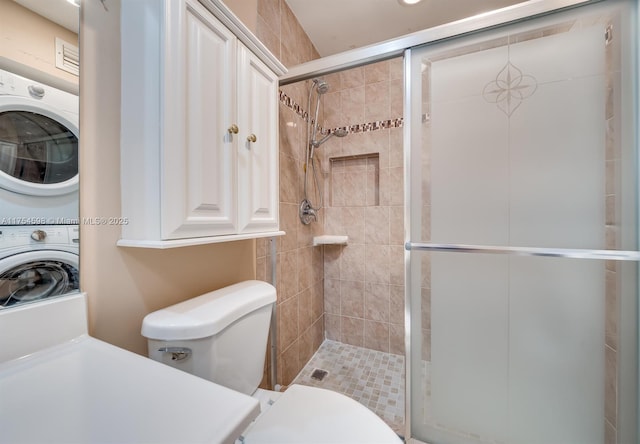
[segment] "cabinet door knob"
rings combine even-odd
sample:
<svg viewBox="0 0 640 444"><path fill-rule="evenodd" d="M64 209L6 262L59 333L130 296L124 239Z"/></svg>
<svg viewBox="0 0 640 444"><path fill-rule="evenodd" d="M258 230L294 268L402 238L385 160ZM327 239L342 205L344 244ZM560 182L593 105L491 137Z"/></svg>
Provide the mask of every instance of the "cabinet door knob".
<svg viewBox="0 0 640 444"><path fill-rule="evenodd" d="M236 124L232 124L228 129L228 132L233 134L237 134L239 131L238 126Z"/></svg>
<svg viewBox="0 0 640 444"><path fill-rule="evenodd" d="M247 137L247 141L255 143L257 140L257 138L255 134L251 134Z"/></svg>

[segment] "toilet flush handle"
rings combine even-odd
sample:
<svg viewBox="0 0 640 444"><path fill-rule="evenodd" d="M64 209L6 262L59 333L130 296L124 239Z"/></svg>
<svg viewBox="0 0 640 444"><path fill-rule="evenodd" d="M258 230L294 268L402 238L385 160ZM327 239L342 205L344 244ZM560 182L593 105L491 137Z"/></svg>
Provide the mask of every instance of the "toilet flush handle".
<svg viewBox="0 0 640 444"><path fill-rule="evenodd" d="M191 356L192 352L191 348L183 347L162 347L157 350L164 353L171 353L171 359L174 361L180 361L186 359Z"/></svg>

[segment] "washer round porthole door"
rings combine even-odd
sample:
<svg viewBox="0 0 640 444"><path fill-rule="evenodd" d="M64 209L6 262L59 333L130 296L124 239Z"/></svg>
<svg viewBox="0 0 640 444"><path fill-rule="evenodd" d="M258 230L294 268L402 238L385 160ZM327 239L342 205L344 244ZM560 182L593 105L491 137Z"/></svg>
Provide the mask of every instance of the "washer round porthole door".
<svg viewBox="0 0 640 444"><path fill-rule="evenodd" d="M46 104L31 99L14 96L0 96L0 187L13 192L37 196L51 196L67 194L78 190L78 125Z"/></svg>
<svg viewBox="0 0 640 444"><path fill-rule="evenodd" d="M0 260L0 309L7 308L18 305L58 296L79 290L78 255L70 252L54 250L38 250L15 254Z"/></svg>

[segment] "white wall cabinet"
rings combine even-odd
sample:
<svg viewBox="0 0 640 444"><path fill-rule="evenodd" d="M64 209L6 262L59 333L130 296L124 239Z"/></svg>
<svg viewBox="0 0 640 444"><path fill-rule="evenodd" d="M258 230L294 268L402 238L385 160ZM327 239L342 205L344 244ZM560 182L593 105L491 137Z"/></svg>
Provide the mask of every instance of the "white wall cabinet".
<svg viewBox="0 0 640 444"><path fill-rule="evenodd" d="M122 215L129 222L122 226L122 238L118 245L163 248L226 241L283 234L278 227L278 78L286 70L220 1L214 0L126 0L121 7L122 59L122 106L121 153Z"/></svg>

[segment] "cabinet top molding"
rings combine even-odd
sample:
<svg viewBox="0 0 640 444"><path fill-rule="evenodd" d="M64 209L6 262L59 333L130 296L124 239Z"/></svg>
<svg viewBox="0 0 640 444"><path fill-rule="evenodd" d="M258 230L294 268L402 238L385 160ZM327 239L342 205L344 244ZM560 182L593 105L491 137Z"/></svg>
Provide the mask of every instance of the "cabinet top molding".
<svg viewBox="0 0 640 444"><path fill-rule="evenodd" d="M259 57L261 61L267 65L276 75L281 76L287 73L287 69L251 31L241 21L221 0L197 0L231 31L235 34L237 38L255 54Z"/></svg>

